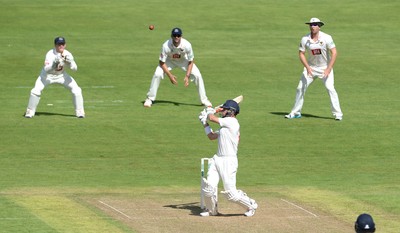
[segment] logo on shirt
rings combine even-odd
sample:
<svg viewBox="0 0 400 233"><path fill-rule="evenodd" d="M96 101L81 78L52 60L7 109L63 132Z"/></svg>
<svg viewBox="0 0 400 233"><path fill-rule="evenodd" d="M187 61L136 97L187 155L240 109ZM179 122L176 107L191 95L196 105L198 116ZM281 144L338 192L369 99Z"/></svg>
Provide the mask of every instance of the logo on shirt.
<svg viewBox="0 0 400 233"><path fill-rule="evenodd" d="M314 55L321 55L322 51L321 53L321 49L315 49L311 50L311 53Z"/></svg>
<svg viewBox="0 0 400 233"><path fill-rule="evenodd" d="M177 59L181 58L181 55L179 54L174 54L173 53L172 58Z"/></svg>

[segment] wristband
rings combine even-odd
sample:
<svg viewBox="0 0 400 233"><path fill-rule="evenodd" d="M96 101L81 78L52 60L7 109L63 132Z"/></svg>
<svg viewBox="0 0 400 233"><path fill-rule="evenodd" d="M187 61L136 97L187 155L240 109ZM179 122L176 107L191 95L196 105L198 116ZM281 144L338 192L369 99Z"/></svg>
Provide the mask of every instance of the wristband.
<svg viewBox="0 0 400 233"><path fill-rule="evenodd" d="M211 132L212 134L212 128L211 130L210 126L208 126L204 128L205 130L206 135L210 134Z"/></svg>

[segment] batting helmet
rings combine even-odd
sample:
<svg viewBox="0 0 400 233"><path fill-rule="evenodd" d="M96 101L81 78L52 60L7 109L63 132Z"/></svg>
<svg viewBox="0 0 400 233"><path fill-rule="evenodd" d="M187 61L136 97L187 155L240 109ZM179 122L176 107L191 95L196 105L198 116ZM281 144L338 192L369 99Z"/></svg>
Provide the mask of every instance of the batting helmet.
<svg viewBox="0 0 400 233"><path fill-rule="evenodd" d="M371 215L365 213L360 215L359 215L355 223L355 229L356 233L362 233L375 232L375 224Z"/></svg>
<svg viewBox="0 0 400 233"><path fill-rule="evenodd" d="M227 109L233 111L234 115L235 115L239 114L240 110L240 108L238 104L238 103L233 100L227 100L222 106L223 109Z"/></svg>

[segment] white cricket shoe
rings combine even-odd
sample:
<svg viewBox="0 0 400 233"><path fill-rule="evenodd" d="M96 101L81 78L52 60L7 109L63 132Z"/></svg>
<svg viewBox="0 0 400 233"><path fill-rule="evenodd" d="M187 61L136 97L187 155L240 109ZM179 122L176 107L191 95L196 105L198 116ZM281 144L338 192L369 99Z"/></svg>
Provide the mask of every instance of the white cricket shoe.
<svg viewBox="0 0 400 233"><path fill-rule="evenodd" d="M205 211L200 213L200 216L203 217L215 216L218 215L218 212L214 213L211 213L211 211L205 210Z"/></svg>
<svg viewBox="0 0 400 233"><path fill-rule="evenodd" d="M285 115L285 118L290 119L301 118L301 113L291 113L287 115Z"/></svg>
<svg viewBox="0 0 400 233"><path fill-rule="evenodd" d="M202 212L201 211L200 216L205 217L206 217L210 216L210 212L208 211L204 211L206 212Z"/></svg>
<svg viewBox="0 0 400 233"><path fill-rule="evenodd" d="M341 116L336 116L335 119L337 121L342 121L343 117Z"/></svg>
<svg viewBox="0 0 400 233"><path fill-rule="evenodd" d="M144 103L144 107L151 107L152 105L152 100L151 100L148 98L147 98Z"/></svg>
<svg viewBox="0 0 400 233"><path fill-rule="evenodd" d="M257 207L258 209L258 204L255 202L256 201L252 199L250 200L252 207L248 209L248 211L243 214L247 217L251 217L255 214Z"/></svg>
<svg viewBox="0 0 400 233"><path fill-rule="evenodd" d="M30 109L27 109L25 114L25 118L33 118L33 117L35 114L35 112Z"/></svg>

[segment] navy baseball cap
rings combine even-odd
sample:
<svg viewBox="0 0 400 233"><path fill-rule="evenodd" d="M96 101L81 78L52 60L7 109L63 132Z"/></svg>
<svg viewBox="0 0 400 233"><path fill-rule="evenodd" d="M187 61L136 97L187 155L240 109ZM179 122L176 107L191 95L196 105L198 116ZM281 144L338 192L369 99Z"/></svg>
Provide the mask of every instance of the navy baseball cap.
<svg viewBox="0 0 400 233"><path fill-rule="evenodd" d="M359 215L355 223L355 230L357 233L368 232L375 232L375 224L371 215L365 213L360 215Z"/></svg>
<svg viewBox="0 0 400 233"><path fill-rule="evenodd" d="M65 44L66 42L64 37L56 37L54 41L54 44L58 45L59 44Z"/></svg>
<svg viewBox="0 0 400 233"><path fill-rule="evenodd" d="M173 28L171 32L171 36L176 35L181 36L182 34L182 30L179 28Z"/></svg>

